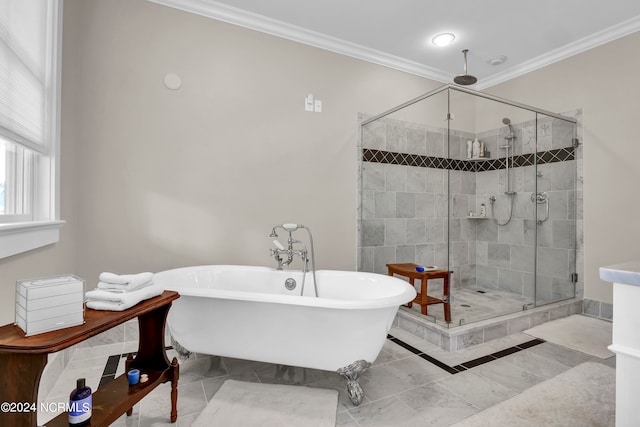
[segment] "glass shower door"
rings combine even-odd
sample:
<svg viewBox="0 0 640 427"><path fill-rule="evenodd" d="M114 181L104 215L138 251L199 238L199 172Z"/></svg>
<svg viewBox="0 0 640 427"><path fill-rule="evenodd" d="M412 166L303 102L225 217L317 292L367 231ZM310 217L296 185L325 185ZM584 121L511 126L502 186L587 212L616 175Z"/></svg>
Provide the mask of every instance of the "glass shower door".
<svg viewBox="0 0 640 427"><path fill-rule="evenodd" d="M577 224L576 181L577 171L576 148L574 144L576 136L576 124L568 121L538 113L536 126L537 140L536 171L535 189L531 192L530 203L534 206L536 225L536 274L535 301L538 306L575 297L577 276L576 275Z"/></svg>
<svg viewBox="0 0 640 427"><path fill-rule="evenodd" d="M535 211L529 197L535 189L535 131L536 115L532 111L493 100L462 93L452 95L453 116L450 147L458 147L457 152L453 150L450 186L450 262L454 275L454 322L468 323L517 312L535 305L535 223ZM477 141L483 149L479 155L474 154L473 146ZM471 153L467 148L471 144Z"/></svg>

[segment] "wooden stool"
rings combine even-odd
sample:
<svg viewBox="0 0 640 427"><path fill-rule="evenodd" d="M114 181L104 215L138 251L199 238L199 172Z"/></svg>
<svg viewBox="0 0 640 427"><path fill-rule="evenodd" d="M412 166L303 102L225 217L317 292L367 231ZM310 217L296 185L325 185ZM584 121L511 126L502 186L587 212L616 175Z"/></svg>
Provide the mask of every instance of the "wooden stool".
<svg viewBox="0 0 640 427"><path fill-rule="evenodd" d="M431 304L444 304L444 316L447 323L451 322L450 296L449 277L453 272L446 270L432 270L421 272L416 271L417 264L409 263L403 263L399 264L387 264L389 277L395 274L409 278L409 282L413 287L415 279L421 280L421 290L413 301L408 303L408 307L412 307L413 302L421 306L421 313L427 315L427 306ZM444 281L443 286L443 298L441 299L427 295L427 284L429 279L440 279L441 277Z"/></svg>

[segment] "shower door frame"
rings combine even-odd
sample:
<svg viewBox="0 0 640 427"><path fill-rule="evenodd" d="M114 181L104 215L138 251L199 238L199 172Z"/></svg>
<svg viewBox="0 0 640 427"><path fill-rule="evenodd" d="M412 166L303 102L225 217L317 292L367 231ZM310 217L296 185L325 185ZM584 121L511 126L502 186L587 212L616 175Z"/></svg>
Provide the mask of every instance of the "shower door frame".
<svg viewBox="0 0 640 427"><path fill-rule="evenodd" d="M577 124L577 120L572 118L541 109L532 107L524 104L509 100L496 96L454 85L447 84L410 100L391 109L362 121L360 126L364 126L370 123L414 104L446 90L454 90L494 101L551 117Z"/></svg>

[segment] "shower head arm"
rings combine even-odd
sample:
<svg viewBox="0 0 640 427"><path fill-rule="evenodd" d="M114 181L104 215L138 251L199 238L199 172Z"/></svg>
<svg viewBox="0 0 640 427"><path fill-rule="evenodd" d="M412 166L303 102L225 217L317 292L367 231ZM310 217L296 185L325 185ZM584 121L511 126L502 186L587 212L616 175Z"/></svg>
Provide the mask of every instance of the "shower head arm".
<svg viewBox="0 0 640 427"><path fill-rule="evenodd" d="M464 74L467 75L468 73L467 61L467 57L468 49L464 49L463 51L464 59Z"/></svg>
<svg viewBox="0 0 640 427"><path fill-rule="evenodd" d="M454 77L454 83L461 85L471 85L477 83L477 78L474 76L468 74L467 57L468 49L463 49L464 58L464 74Z"/></svg>

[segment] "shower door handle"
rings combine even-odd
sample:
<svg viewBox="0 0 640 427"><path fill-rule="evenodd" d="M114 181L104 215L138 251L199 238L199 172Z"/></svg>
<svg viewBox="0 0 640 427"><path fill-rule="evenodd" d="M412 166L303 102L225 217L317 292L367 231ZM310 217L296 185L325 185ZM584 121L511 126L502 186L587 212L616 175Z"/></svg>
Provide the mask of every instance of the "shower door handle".
<svg viewBox="0 0 640 427"><path fill-rule="evenodd" d="M541 204L545 204L545 215L544 219L538 219L537 222L539 225L545 222L549 219L550 208L549 203L549 195L545 192L540 193L531 193L531 201L537 205ZM536 215L537 217L537 210Z"/></svg>

